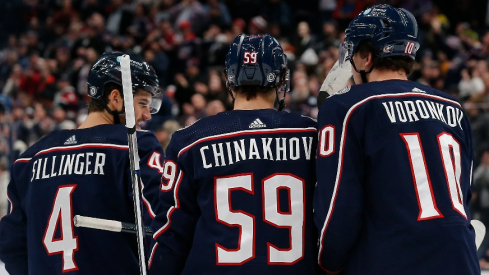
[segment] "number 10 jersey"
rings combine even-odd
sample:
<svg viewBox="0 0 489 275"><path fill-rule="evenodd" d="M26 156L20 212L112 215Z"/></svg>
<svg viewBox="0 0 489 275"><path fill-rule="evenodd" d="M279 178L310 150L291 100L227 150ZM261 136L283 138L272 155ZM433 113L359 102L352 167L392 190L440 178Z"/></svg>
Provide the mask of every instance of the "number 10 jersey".
<svg viewBox="0 0 489 275"><path fill-rule="evenodd" d="M357 85L327 99L321 107L318 123L319 138L317 160L317 174L318 182L314 197L315 222L320 234L319 263L323 269L334 272L341 270L343 274L480 274L475 245L474 231L470 223L469 203L471 198L472 138L469 122L460 105L453 97L419 83L401 80L391 80Z"/></svg>

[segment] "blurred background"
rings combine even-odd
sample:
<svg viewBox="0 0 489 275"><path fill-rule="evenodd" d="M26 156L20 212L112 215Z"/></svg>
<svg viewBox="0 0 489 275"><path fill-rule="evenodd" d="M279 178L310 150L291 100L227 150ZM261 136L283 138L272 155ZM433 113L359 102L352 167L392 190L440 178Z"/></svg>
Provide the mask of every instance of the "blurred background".
<svg viewBox="0 0 489 275"><path fill-rule="evenodd" d="M420 29L421 47L417 55L417 68L410 78L456 96L463 105L472 123L475 153L473 193L471 208L473 218L479 219L489 226L489 0L394 0L390 1L364 0L74 0L2 0L0 7L0 218L7 213L6 189L9 179L9 167L24 150L45 135L55 130L76 128L87 115L87 92L86 79L92 63L105 51L123 51L152 65L157 72L165 97L161 110L142 127L153 132L165 149L173 132L202 118L232 108L232 102L227 92L223 76L224 59L230 42L240 33L256 34L269 33L278 39L287 55L291 72L291 90L286 99L286 110L317 118L316 98L320 85L337 58L339 45L344 38L344 30L353 17L368 6L379 3L385 3L408 9L416 16ZM478 251L482 267L489 269L489 237Z"/></svg>

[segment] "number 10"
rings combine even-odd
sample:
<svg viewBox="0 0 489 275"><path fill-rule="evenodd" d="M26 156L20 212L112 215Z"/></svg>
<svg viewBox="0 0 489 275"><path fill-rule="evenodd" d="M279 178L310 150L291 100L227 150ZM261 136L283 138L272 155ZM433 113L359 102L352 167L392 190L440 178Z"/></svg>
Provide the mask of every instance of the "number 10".
<svg viewBox="0 0 489 275"><path fill-rule="evenodd" d="M430 179L427 168L423 150L418 133L407 133L405 134L400 134L406 145L410 161L414 183L420 211L419 210L418 221L436 218L442 218L443 216L437 207L432 188ZM461 158L460 145L454 137L447 133L441 133L437 138L442 161L445 172L447 186L454 211L455 210L467 219L463 203L463 195L460 182L461 172Z"/></svg>

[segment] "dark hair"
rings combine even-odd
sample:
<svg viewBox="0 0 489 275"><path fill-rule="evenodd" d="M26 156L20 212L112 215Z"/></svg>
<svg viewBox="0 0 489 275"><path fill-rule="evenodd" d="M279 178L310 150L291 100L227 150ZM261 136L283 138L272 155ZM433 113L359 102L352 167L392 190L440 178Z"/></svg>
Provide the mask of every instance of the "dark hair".
<svg viewBox="0 0 489 275"><path fill-rule="evenodd" d="M119 85L115 83L109 82L111 83L107 83L104 87L104 92L103 97L99 99L95 99L91 98L90 99L88 106L88 112L97 112L103 111L106 107L108 103L108 99L112 90L118 90L122 98L123 96L122 92L122 87ZM141 88L137 88L133 93L133 97L134 96L141 93L146 93L151 94L151 92L149 92Z"/></svg>
<svg viewBox="0 0 489 275"><path fill-rule="evenodd" d="M373 61L374 68L380 70L385 70L396 71L403 70L408 76L413 72L416 61L408 56L392 56L381 58L380 55L379 50L374 44L369 41L363 41L358 44L357 51L360 55L363 58L367 57L368 53L372 53Z"/></svg>
<svg viewBox="0 0 489 275"><path fill-rule="evenodd" d="M262 86L252 85L246 86L248 85L236 86L231 89L236 93L242 94L246 95L246 100L250 100L257 97L258 94L262 94L266 95L270 93L275 93L276 89L280 89L281 86L284 85L285 82L286 70L282 71L280 77L280 81L277 86L278 87L266 87Z"/></svg>
<svg viewBox="0 0 489 275"><path fill-rule="evenodd" d="M233 88L233 91L238 94L242 94L246 95L246 100L250 100L257 97L258 94L266 94L273 93L275 92L275 88L266 87L253 85L254 86L238 86Z"/></svg>
<svg viewBox="0 0 489 275"><path fill-rule="evenodd" d="M103 95L100 99L96 99L90 98L88 105L88 111L89 113L94 112L99 112L103 111L106 107L108 102L108 98L111 92L111 91L115 89L119 91L119 92L122 91L122 87L116 83L110 82L111 83L107 83L104 87L104 91Z"/></svg>

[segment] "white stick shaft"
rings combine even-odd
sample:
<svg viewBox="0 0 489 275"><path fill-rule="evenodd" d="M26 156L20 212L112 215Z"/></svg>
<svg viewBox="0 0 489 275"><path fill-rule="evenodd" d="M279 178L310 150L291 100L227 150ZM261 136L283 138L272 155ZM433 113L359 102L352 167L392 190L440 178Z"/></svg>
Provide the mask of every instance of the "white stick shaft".
<svg viewBox="0 0 489 275"><path fill-rule="evenodd" d="M131 223L127 223L113 220L104 219L89 217L79 215L75 215L73 219L74 225L75 227L96 229L114 232L123 232L135 234L137 233L137 229L135 224ZM149 226L144 228L145 232L145 235L150 236L154 234Z"/></svg>
<svg viewBox="0 0 489 275"><path fill-rule="evenodd" d="M482 243L483 242L486 231L485 225L480 221L478 220L471 220L471 225L473 226L475 233L476 237L475 240L477 249L479 248Z"/></svg>
<svg viewBox="0 0 489 275"><path fill-rule="evenodd" d="M126 127L131 128L135 126L135 120L133 100L132 82L130 68L130 59L129 55L123 55L120 60L121 68L123 92L124 101L125 109L126 123Z"/></svg>
<svg viewBox="0 0 489 275"><path fill-rule="evenodd" d="M124 98L125 115L126 121L126 127L129 129L135 129L136 125L134 106L133 94L130 67L130 59L129 55L123 55L120 60L122 81ZM136 171L139 170L139 155L137 150L137 146L134 146L134 167ZM133 137L131 137L134 144L138 144L135 141L136 134L134 133Z"/></svg>
<svg viewBox="0 0 489 275"><path fill-rule="evenodd" d="M146 263L145 258L143 225L140 192L140 181L141 181L139 173L139 157L137 143L137 138L134 109L133 93L131 77L130 64L131 61L129 55L123 55L120 60L123 91L124 97L126 124L128 131L128 136L129 154L132 178L132 186L133 196L137 234L138 251L140 270L140 274L146 275Z"/></svg>
<svg viewBox="0 0 489 275"><path fill-rule="evenodd" d="M122 223L118 221L103 219L88 217L77 215L73 218L74 223L74 227L82 227L96 229L111 231L116 232L121 232L122 230Z"/></svg>

